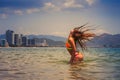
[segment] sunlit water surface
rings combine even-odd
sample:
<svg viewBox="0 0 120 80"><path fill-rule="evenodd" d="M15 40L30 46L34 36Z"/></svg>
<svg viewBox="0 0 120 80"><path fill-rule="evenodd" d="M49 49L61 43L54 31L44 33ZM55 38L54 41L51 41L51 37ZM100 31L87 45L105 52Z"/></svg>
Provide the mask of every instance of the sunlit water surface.
<svg viewBox="0 0 120 80"><path fill-rule="evenodd" d="M57 47L58 48L52 47L44 47L46 48L40 47L37 48L33 47L30 48L0 48L0 80L120 80L120 49L118 48L91 48L86 52L84 52L84 61L81 63L72 65L68 64L70 57L70 56L66 49Z"/></svg>

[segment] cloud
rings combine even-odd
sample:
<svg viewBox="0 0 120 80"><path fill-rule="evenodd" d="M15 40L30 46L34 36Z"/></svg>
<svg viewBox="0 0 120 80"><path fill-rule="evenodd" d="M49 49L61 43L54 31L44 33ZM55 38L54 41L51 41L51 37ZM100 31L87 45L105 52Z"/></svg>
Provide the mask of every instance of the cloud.
<svg viewBox="0 0 120 80"><path fill-rule="evenodd" d="M110 33L110 32L104 29L99 29L94 32L98 35L104 34L102 33Z"/></svg>
<svg viewBox="0 0 120 80"><path fill-rule="evenodd" d="M42 0L0 0L0 8L4 8L15 9L24 9L38 7L42 7L43 5L42 4Z"/></svg>
<svg viewBox="0 0 120 80"><path fill-rule="evenodd" d="M54 11L59 11L73 9L77 8L78 9L79 8L80 9L84 7L82 4L78 3L77 4L77 0L61 0L61 2L60 0L58 4L58 1L50 2L48 2L44 3L44 8L43 9L47 11L48 10L49 11L53 10Z"/></svg>
<svg viewBox="0 0 120 80"><path fill-rule="evenodd" d="M23 15L23 11L19 10L15 10L14 13L19 15Z"/></svg>
<svg viewBox="0 0 120 80"><path fill-rule="evenodd" d="M77 1L75 0L66 0L65 4L64 2L64 7L67 8L82 8L84 6L75 2Z"/></svg>
<svg viewBox="0 0 120 80"><path fill-rule="evenodd" d="M86 0L86 1L90 6L94 3L95 3L96 0Z"/></svg>
<svg viewBox="0 0 120 80"><path fill-rule="evenodd" d="M68 33L64 32L54 32L50 33L50 35L60 36L63 35L64 36Z"/></svg>
<svg viewBox="0 0 120 80"><path fill-rule="evenodd" d="M19 15L23 15L25 12L30 13L36 12L40 11L36 8L40 8L43 7L43 0L0 0L0 14L5 14L9 15L14 14L12 15L16 14Z"/></svg>
<svg viewBox="0 0 120 80"><path fill-rule="evenodd" d="M43 9L46 11L52 10L55 11L60 11L60 7L58 6L57 6L51 2L46 2L48 3L44 3L44 5Z"/></svg>
<svg viewBox="0 0 120 80"><path fill-rule="evenodd" d="M5 14L9 15L14 14L21 15L26 14L24 13L31 14L37 12L44 11L48 12L53 11L64 11L62 10L67 11L72 11L74 8L74 10L79 9L81 9L85 6L87 5L83 3L86 2L90 5L91 5L97 0L58 0L60 1L56 0L0 0L0 14Z"/></svg>
<svg viewBox="0 0 120 80"><path fill-rule="evenodd" d="M0 18L5 19L6 19L8 15L6 14L0 14Z"/></svg>
<svg viewBox="0 0 120 80"><path fill-rule="evenodd" d="M26 13L29 14L36 12L40 12L40 9L38 8L30 8L32 9L28 9L27 8Z"/></svg>
<svg viewBox="0 0 120 80"><path fill-rule="evenodd" d="M56 6L50 2L47 3L45 3L46 8L47 7L51 7L54 8Z"/></svg>

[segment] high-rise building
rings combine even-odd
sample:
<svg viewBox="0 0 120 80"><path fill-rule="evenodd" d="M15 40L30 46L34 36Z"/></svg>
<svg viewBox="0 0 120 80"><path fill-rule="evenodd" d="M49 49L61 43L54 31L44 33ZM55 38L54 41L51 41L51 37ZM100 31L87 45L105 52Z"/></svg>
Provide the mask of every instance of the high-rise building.
<svg viewBox="0 0 120 80"><path fill-rule="evenodd" d="M2 39L1 41L0 39L0 45L3 47L8 47L8 43L7 43L6 39Z"/></svg>
<svg viewBox="0 0 120 80"><path fill-rule="evenodd" d="M31 45L34 46L39 46L39 39L37 38L33 38L31 41Z"/></svg>
<svg viewBox="0 0 120 80"><path fill-rule="evenodd" d="M19 41L20 47L22 44L22 39L23 35L21 33L19 37Z"/></svg>
<svg viewBox="0 0 120 80"><path fill-rule="evenodd" d="M14 45L16 46L20 46L20 40L19 42L20 38L20 35L18 34L14 34Z"/></svg>
<svg viewBox="0 0 120 80"><path fill-rule="evenodd" d="M32 46L32 45L31 42L32 44L32 39L28 39L28 46Z"/></svg>
<svg viewBox="0 0 120 80"><path fill-rule="evenodd" d="M6 39L9 45L9 46L13 46L14 44L14 31L8 30L6 32Z"/></svg>
<svg viewBox="0 0 120 80"><path fill-rule="evenodd" d="M23 36L22 39L22 46L28 46L28 40L26 36Z"/></svg>

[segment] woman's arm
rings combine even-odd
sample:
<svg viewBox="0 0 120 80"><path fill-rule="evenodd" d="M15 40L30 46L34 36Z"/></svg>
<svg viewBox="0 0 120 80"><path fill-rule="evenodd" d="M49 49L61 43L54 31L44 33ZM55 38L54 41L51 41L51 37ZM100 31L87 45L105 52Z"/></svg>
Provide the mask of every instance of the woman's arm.
<svg viewBox="0 0 120 80"><path fill-rule="evenodd" d="M71 37L69 39L72 47L74 51L75 54L76 51L76 47L74 39Z"/></svg>

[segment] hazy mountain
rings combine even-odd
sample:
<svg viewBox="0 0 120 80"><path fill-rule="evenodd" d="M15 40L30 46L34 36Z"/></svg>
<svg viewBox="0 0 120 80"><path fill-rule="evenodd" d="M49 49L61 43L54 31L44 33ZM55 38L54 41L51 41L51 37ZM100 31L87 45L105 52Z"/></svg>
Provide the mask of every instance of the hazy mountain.
<svg viewBox="0 0 120 80"><path fill-rule="evenodd" d="M105 33L99 36L94 37L90 42L87 42L87 45L91 47L120 47L120 34L116 34L114 35ZM38 38L42 41L45 39L48 43L50 46L59 46L57 45L61 46L64 46L66 38L57 36L49 35L28 35L29 38ZM0 34L0 39L4 39L5 37L5 36L3 33L1 36Z"/></svg>
<svg viewBox="0 0 120 80"><path fill-rule="evenodd" d="M91 40L91 41L87 43L88 46L95 47L120 47L120 34L113 35L105 33L99 36L97 36Z"/></svg>
<svg viewBox="0 0 120 80"><path fill-rule="evenodd" d="M50 39L56 41L64 41L65 43L66 38L58 36L48 35L28 35L27 34L28 38L32 39L33 38L45 38ZM5 39L5 34L1 34L0 37L0 39Z"/></svg>
<svg viewBox="0 0 120 80"><path fill-rule="evenodd" d="M64 46L65 45L64 41L65 43L66 38L57 36L49 35L28 35L28 38L32 39L33 38L39 38L40 41L43 42L43 40L46 40L49 46Z"/></svg>
<svg viewBox="0 0 120 80"><path fill-rule="evenodd" d="M39 38L39 41L42 43L45 39L47 43L49 46L64 46L66 44L62 41L56 41L46 38Z"/></svg>
<svg viewBox="0 0 120 80"><path fill-rule="evenodd" d="M57 36L49 35L28 35L27 34L28 38L45 38L50 39L56 41L61 41L65 42L66 38Z"/></svg>

